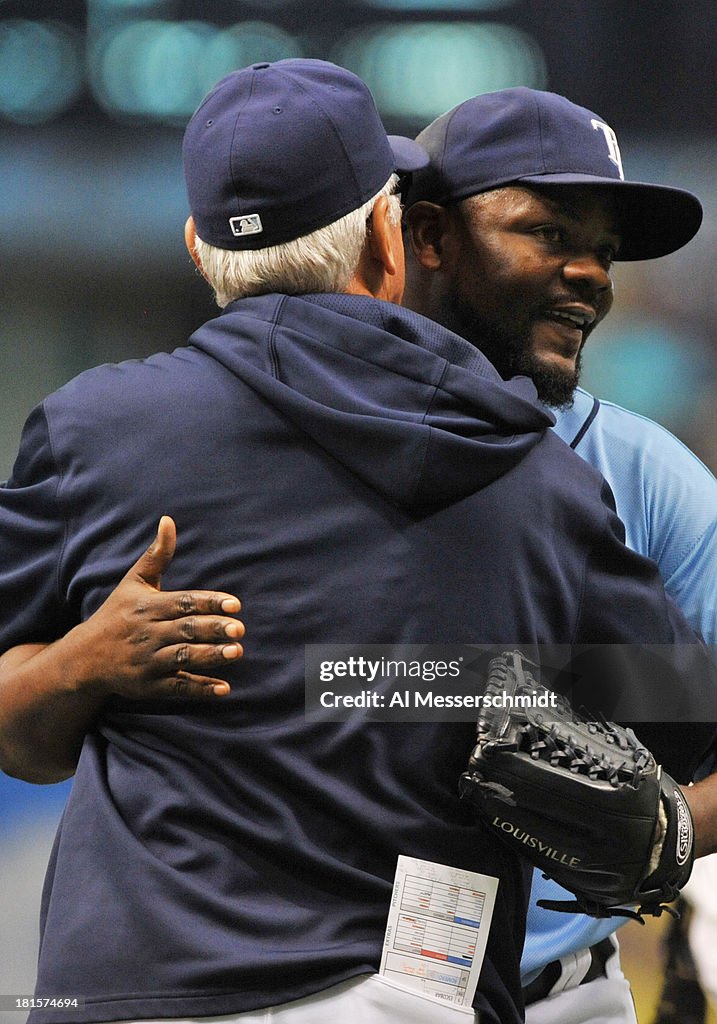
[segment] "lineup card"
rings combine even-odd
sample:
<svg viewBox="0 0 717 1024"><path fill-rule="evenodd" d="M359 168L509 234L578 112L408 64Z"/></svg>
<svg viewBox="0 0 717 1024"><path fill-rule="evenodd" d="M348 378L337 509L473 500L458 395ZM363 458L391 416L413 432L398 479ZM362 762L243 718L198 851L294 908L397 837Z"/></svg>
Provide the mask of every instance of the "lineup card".
<svg viewBox="0 0 717 1024"><path fill-rule="evenodd" d="M380 973L386 980L415 990L437 1002L471 1010L485 951L499 880L491 876L399 855L383 949Z"/></svg>

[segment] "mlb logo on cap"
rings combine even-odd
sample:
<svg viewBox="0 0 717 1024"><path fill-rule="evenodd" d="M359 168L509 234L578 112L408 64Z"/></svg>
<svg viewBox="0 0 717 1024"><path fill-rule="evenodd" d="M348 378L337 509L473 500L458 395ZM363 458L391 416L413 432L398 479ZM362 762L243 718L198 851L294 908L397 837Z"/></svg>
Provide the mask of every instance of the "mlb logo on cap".
<svg viewBox="0 0 717 1024"><path fill-rule="evenodd" d="M229 219L229 225L233 234L238 237L246 235L251 235L261 233L263 229L262 223L259 214L248 214Z"/></svg>

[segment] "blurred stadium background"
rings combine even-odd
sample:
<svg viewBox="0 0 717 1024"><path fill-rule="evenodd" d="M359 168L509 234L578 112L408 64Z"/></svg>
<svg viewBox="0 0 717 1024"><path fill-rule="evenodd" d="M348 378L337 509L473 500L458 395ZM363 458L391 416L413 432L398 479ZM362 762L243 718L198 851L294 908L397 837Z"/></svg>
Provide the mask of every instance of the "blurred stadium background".
<svg viewBox="0 0 717 1024"><path fill-rule="evenodd" d="M701 233L685 250L660 261L618 267L616 309L588 348L585 383L602 396L649 415L673 430L714 470L717 465L717 292L714 285L717 228L717 81L713 59L717 43L717 5L711 0L408 0L0 0L0 249L3 255L0 313L0 480L10 472L22 425L34 403L86 366L173 348L216 310L182 246L186 205L180 165L181 127L211 85L229 70L255 61L305 55L333 60L359 73L372 88L388 130L413 135L437 114L475 93L521 84L560 92L602 115L618 132L628 176L689 187L701 196L707 213ZM32 992L41 877L68 786L32 787L0 775L0 995ZM658 976L657 953L641 964L649 979ZM23 1015L0 1011L0 1024L17 1023Z"/></svg>

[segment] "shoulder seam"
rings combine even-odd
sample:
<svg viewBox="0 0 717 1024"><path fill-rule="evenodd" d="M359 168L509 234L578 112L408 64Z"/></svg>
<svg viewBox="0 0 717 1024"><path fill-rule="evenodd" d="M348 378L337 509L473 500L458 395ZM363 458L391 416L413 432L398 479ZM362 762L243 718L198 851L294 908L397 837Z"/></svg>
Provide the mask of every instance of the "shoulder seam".
<svg viewBox="0 0 717 1024"><path fill-rule="evenodd" d="M570 443L570 447L574 450L583 438L596 418L600 407L600 402L598 398L594 397L592 407L588 415L575 436Z"/></svg>

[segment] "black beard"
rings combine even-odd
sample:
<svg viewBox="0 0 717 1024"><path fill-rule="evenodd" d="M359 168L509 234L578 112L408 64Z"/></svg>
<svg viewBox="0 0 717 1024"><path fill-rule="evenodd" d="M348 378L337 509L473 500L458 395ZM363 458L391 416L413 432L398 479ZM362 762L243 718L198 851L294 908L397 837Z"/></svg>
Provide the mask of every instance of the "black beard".
<svg viewBox="0 0 717 1024"><path fill-rule="evenodd" d="M555 409L565 409L572 406L574 399L574 393L579 383L582 369L582 350L578 353L573 371L568 373L549 366L543 363L530 352L522 352L522 358L516 362L516 368L509 376L522 375L530 377L534 382L538 395L542 402Z"/></svg>
<svg viewBox="0 0 717 1024"><path fill-rule="evenodd" d="M540 400L553 408L562 409L570 407L573 402L574 392L579 383L582 367L582 350L578 355L573 372L568 373L545 364L531 352L518 331L511 331L509 324L497 326L480 318L464 303L453 296L447 295L443 301L438 319L441 324L466 339L483 353L494 366L503 379L507 380L518 375L527 376L533 380Z"/></svg>

